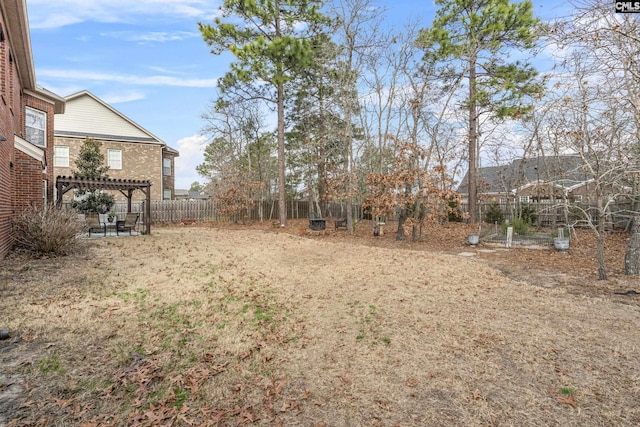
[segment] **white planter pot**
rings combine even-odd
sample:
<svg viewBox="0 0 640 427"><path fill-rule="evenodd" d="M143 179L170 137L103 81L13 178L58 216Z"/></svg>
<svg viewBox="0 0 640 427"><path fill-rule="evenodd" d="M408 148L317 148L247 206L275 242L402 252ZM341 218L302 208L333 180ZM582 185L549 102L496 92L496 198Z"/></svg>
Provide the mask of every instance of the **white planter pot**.
<svg viewBox="0 0 640 427"><path fill-rule="evenodd" d="M566 252L569 248L570 239L568 238L554 238L553 242L554 244L555 249L556 249L561 252Z"/></svg>
<svg viewBox="0 0 640 427"><path fill-rule="evenodd" d="M479 234L475 233L471 233L469 234L468 235L468 241L469 245L474 246L476 246L479 242Z"/></svg>

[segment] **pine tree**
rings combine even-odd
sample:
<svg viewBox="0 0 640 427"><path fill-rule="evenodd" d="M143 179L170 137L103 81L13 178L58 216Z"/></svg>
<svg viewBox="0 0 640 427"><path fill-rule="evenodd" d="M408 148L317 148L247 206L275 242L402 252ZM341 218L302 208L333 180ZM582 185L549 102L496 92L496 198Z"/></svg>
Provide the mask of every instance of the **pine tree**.
<svg viewBox="0 0 640 427"><path fill-rule="evenodd" d="M533 15L532 3L528 0L513 4L508 0L436 0L436 4L440 6L431 27L420 32L417 42L426 52L424 60L429 63L441 65L442 76L463 75L467 84L468 94L465 106L468 112L468 186L470 222L477 222L477 170L478 162L477 155L480 126L479 116L483 113L489 113L495 118L520 118L530 110L522 101L525 97L540 94L542 86L537 80L537 73L529 64L518 62L506 63L510 51L532 49L538 37L540 22Z"/></svg>
<svg viewBox="0 0 640 427"><path fill-rule="evenodd" d="M284 114L285 85L297 74L313 63L312 38L307 36L328 21L319 11L319 1L310 0L225 0L221 8L223 17L230 19L227 23L221 18L216 18L213 24L199 23L199 29L205 41L211 48L211 52L216 55L229 51L236 57L236 62L231 64L231 70L219 81L219 87L223 94L233 94L238 101L249 99L262 99L276 104L277 118L279 209L280 224L284 226L287 222L285 181L285 137ZM300 30L306 23L306 33Z"/></svg>
<svg viewBox="0 0 640 427"><path fill-rule="evenodd" d="M87 179L105 179L109 177L106 173L110 168L104 164L104 157L100 150L101 142L90 138L86 138L80 150L78 157L75 162L77 168L74 172L75 176ZM80 189L75 191L76 200L72 201L72 207L84 213L108 213L115 201L111 194L104 193L100 190L92 190Z"/></svg>

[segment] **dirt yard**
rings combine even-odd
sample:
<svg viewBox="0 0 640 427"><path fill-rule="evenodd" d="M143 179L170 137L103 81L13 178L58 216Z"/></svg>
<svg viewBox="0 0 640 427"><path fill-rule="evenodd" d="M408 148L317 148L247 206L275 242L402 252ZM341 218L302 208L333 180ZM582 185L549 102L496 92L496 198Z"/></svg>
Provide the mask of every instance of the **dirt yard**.
<svg viewBox="0 0 640 427"><path fill-rule="evenodd" d="M14 254L0 264L0 328L8 328L13 336L0 342L0 426L508 426L640 426L640 280L621 274L627 235L611 234L607 249L610 280L597 281L592 237L583 231L575 235L568 253L540 250L469 247L465 242L470 226L457 224L425 230L422 242L395 242L391 225L384 236L373 237L369 225L360 224L354 237L343 231L311 234L302 221L292 221L286 229L274 228L271 224L155 227L151 236L83 240L79 255L38 261Z"/></svg>

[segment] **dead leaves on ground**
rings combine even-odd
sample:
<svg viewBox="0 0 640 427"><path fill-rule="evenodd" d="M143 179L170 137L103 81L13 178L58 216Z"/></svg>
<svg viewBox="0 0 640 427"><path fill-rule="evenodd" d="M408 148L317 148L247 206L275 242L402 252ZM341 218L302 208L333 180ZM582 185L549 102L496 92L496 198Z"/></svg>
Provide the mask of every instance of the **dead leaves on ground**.
<svg viewBox="0 0 640 427"><path fill-rule="evenodd" d="M557 397L557 402L561 404L566 404L572 406L573 408L577 408L577 403L575 399L573 394L566 396L561 396Z"/></svg>
<svg viewBox="0 0 640 427"><path fill-rule="evenodd" d="M232 424L237 425L249 425L258 422L277 422L278 418L286 414L296 414L302 411L301 403L311 397L311 392L306 391L299 395L287 389L289 383L285 380L268 379L258 376L251 381L240 383L230 388L228 397L220 401L210 402L211 407L202 407L201 393L206 384L215 376L226 372L229 362L217 360L214 354L208 354L200 358L197 364L182 373L165 373L156 359L133 354L130 364L118 370L114 377L114 384L104 392L104 398L122 400L130 399L132 409L124 419L113 415L108 417L102 416L91 420L82 426L87 427L99 427L121 423L134 427L143 427L171 425L183 425L212 426ZM261 390L259 399L255 398L255 390ZM253 402L239 406L238 402ZM67 405L66 401L59 403Z"/></svg>

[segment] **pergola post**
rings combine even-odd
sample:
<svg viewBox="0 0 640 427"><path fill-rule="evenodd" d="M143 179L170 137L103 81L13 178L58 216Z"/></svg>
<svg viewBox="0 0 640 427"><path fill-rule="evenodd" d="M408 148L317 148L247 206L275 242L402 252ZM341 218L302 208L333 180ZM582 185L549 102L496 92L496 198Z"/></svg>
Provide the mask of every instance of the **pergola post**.
<svg viewBox="0 0 640 427"><path fill-rule="evenodd" d="M146 225L146 234L150 234L151 232L151 209L150 186L150 182L147 188L147 196L145 210L146 208L146 220L147 218Z"/></svg>

